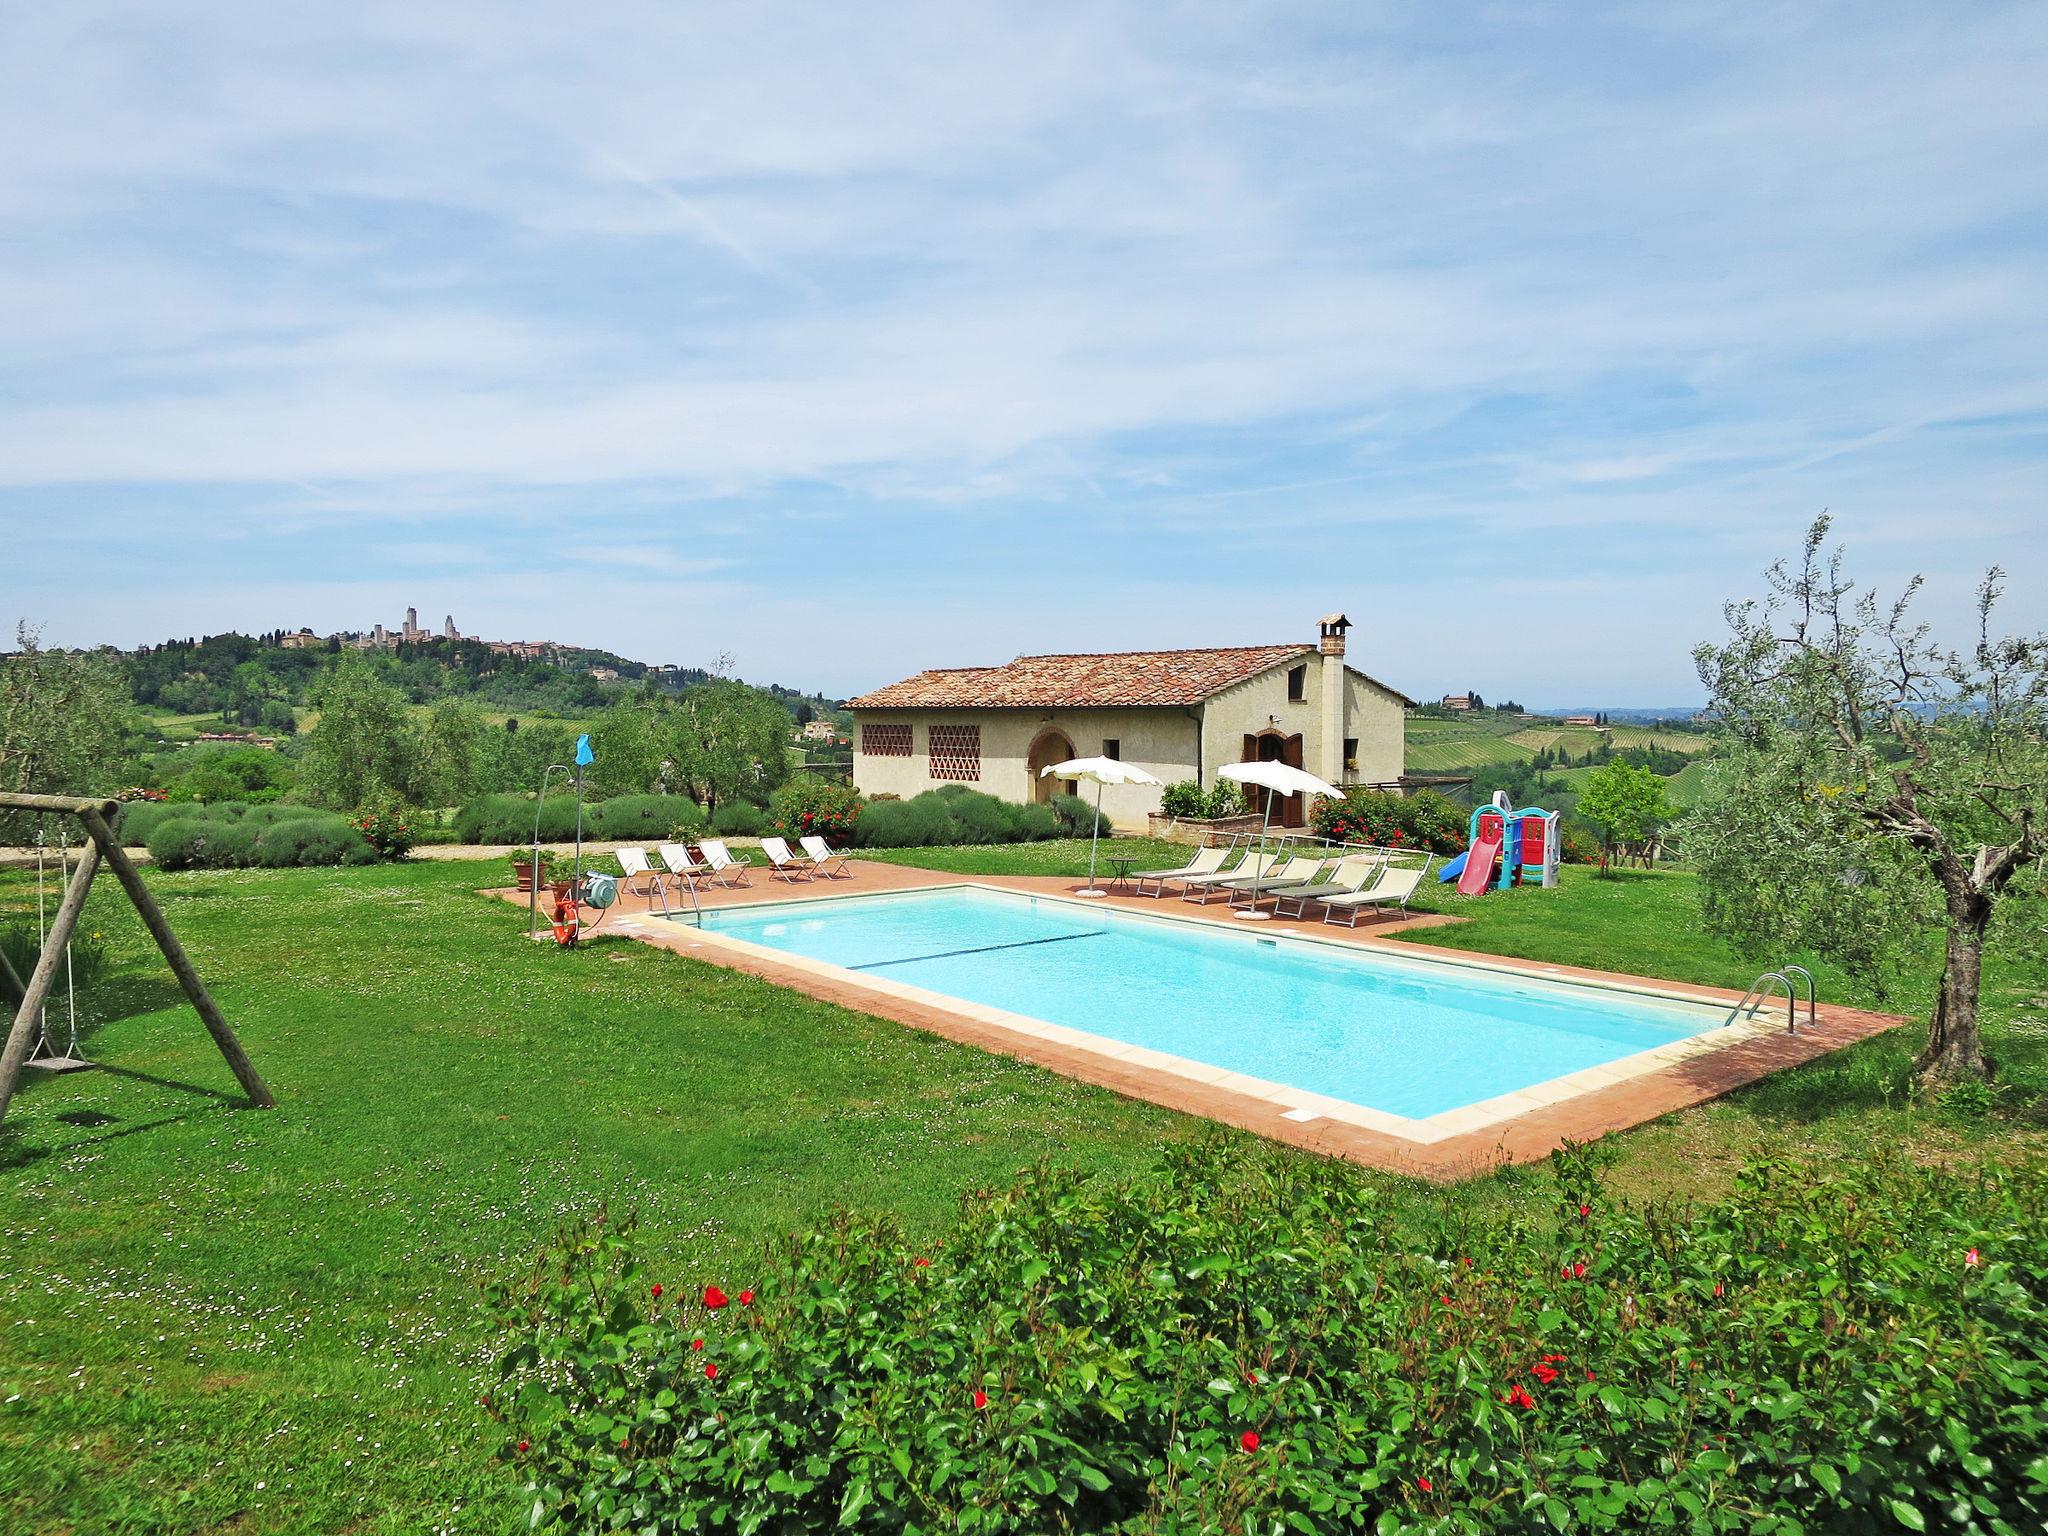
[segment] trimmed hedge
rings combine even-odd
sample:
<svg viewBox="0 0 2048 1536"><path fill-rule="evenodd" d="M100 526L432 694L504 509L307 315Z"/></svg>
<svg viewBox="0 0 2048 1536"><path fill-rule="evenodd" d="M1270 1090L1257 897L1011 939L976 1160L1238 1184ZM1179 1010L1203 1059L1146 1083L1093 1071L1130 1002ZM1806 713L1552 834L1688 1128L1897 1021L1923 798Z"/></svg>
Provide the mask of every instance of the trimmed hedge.
<svg viewBox="0 0 2048 1536"><path fill-rule="evenodd" d="M701 807L686 796L631 795L583 804L583 833L585 840L665 841L677 827L693 832L707 824ZM455 841L466 844L528 845L534 837L536 808L533 798L514 794L490 794L461 806L454 817ZM552 795L539 807L539 835L542 842L566 842L575 838L577 801L573 795Z"/></svg>
<svg viewBox="0 0 2048 1536"><path fill-rule="evenodd" d="M379 854L356 826L339 813L273 803L254 807L231 804L173 807L177 814L167 818L151 818L146 844L154 862L163 869L281 867L375 863Z"/></svg>
<svg viewBox="0 0 2048 1536"><path fill-rule="evenodd" d="M863 808L853 830L856 843L869 847L906 847L1009 843L1071 835L1072 822L1061 817L1061 802L1081 803L1072 796L1055 797L1053 806L1013 804L959 785L950 785L903 800L873 800ZM1092 806L1083 808L1092 819Z"/></svg>
<svg viewBox="0 0 2048 1536"><path fill-rule="evenodd" d="M761 808L746 802L730 802L719 807L712 817L712 829L722 836L752 837L761 835L769 829L768 814Z"/></svg>
<svg viewBox="0 0 2048 1536"><path fill-rule="evenodd" d="M595 836L607 840L649 843L668 841L678 830L690 836L706 828L707 819L702 807L686 796L634 795L617 797L586 808L586 837Z"/></svg>
<svg viewBox="0 0 2048 1536"><path fill-rule="evenodd" d="M1005 1192L972 1194L951 1237L914 1241L894 1219L841 1215L773 1249L749 1272L697 1274L685 1255L643 1265L628 1230L597 1222L568 1230L525 1279L493 1289L507 1387L485 1400L541 1527L642 1533L808 1531L1407 1533L2040 1531L2048 1512L2048 1167L1919 1168L1877 1147L1867 1160L1752 1164L1720 1204L1635 1206L1605 1198L1587 1158L1557 1158L1554 1212L1403 1201L1344 1164L1222 1141L1168 1152L1155 1178L1123 1184L1039 1169Z"/></svg>

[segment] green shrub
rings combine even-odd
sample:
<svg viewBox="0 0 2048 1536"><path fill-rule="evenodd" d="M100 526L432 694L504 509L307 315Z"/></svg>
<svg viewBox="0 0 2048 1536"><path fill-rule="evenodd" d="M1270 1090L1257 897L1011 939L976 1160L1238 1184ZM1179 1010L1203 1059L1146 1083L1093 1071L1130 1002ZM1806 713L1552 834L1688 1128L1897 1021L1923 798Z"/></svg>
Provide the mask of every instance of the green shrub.
<svg viewBox="0 0 2048 1536"><path fill-rule="evenodd" d="M532 802L516 794L486 794L468 802L458 809L453 820L458 842L472 845L531 841ZM517 837L505 837L494 835L504 830L522 811L526 819L526 833Z"/></svg>
<svg viewBox="0 0 2048 1536"><path fill-rule="evenodd" d="M670 796L671 818L664 840L673 841L687 841L701 834L710 823L702 806L687 796Z"/></svg>
<svg viewBox="0 0 2048 1536"><path fill-rule="evenodd" d="M1164 814L1182 819L1201 818L1206 815L1207 798L1198 780L1189 779L1166 785L1161 796L1161 809Z"/></svg>
<svg viewBox="0 0 2048 1536"><path fill-rule="evenodd" d="M471 844L512 845L531 843L535 835L536 805L532 798L513 794L489 794L467 803L457 812L455 823L460 841ZM543 842L571 840L575 835L578 805L574 794L552 796L539 807L539 838ZM593 807L585 804L585 837L593 837Z"/></svg>
<svg viewBox="0 0 2048 1536"><path fill-rule="evenodd" d="M1050 804L1059 823L1063 835L1074 837L1089 837L1096 828L1098 814L1092 801L1073 794L1058 794L1052 797ZM1108 836L1112 828L1106 815L1100 818L1100 834Z"/></svg>
<svg viewBox="0 0 2048 1536"><path fill-rule="evenodd" d="M624 795L600 803L586 809L586 835L614 841L653 843L664 841L678 824L680 805L688 805L694 810L700 809L685 796L641 795Z"/></svg>
<svg viewBox="0 0 2048 1536"><path fill-rule="evenodd" d="M380 859L391 860L402 859L414 844L412 822L418 813L389 791L378 793L349 820Z"/></svg>
<svg viewBox="0 0 2048 1536"><path fill-rule="evenodd" d="M83 994L107 971L107 954L102 940L82 922L71 938L68 965L68 982ZM34 922L23 918L0 925L0 956L4 956L24 982L29 978L40 958L42 946ZM49 1003L52 1023L57 1025L64 990L67 985L67 969L59 969ZM10 1005L0 1016L11 1022L13 1009Z"/></svg>
<svg viewBox="0 0 2048 1536"><path fill-rule="evenodd" d="M1208 818L1217 819L1245 815L1248 810L1248 803L1241 784L1233 780L1219 778L1206 794L1203 814Z"/></svg>
<svg viewBox="0 0 2048 1536"><path fill-rule="evenodd" d="M1318 836L1341 842L1367 843L1375 846L1418 849L1437 854L1452 854L1465 849L1467 817L1442 796L1428 790L1411 795L1379 790L1353 790L1341 799L1315 800L1311 826Z"/></svg>
<svg viewBox="0 0 2048 1536"><path fill-rule="evenodd" d="M113 829L125 847L145 847L154 829L174 816L191 816L195 807L142 800L123 803L118 810Z"/></svg>
<svg viewBox="0 0 2048 1536"><path fill-rule="evenodd" d="M241 818L214 822L207 825L204 846L200 854L200 861L205 867L227 869L247 867L251 864L260 829Z"/></svg>
<svg viewBox="0 0 2048 1536"><path fill-rule="evenodd" d="M911 799L871 802L863 810L855 828L856 840L860 846L888 848L934 846L929 837L934 827L949 825L943 811L920 796Z"/></svg>
<svg viewBox="0 0 2048 1536"><path fill-rule="evenodd" d="M754 1270L694 1277L682 1256L644 1266L629 1231L598 1222L570 1229L525 1279L493 1288L508 1383L489 1399L538 1526L661 1533L829 1530L1150 1532L2039 1531L2048 1514L2048 1165L1923 1169L1883 1152L1806 1166L1754 1163L1721 1204L1637 1208L1605 1198L1585 1158L1557 1160L1554 1211L1407 1202L1345 1165L1221 1141L1169 1152L1154 1178L1125 1184L1038 1169L1006 1192L971 1195L950 1237L914 1241L895 1220L839 1215L769 1251Z"/></svg>
<svg viewBox="0 0 2048 1536"><path fill-rule="evenodd" d="M711 825L716 832L724 836L755 837L767 832L769 825L767 814L760 808L745 802L731 802L720 806L711 819Z"/></svg>
<svg viewBox="0 0 2048 1536"><path fill-rule="evenodd" d="M1054 839L1062 835L1058 816L1050 805L1034 803L1020 807L1015 818L1017 834L1023 841L1037 841Z"/></svg>
<svg viewBox="0 0 2048 1536"><path fill-rule="evenodd" d="M855 830L863 809L858 791L850 784L813 775L798 776L776 789L770 801L769 818L776 832L788 838L819 834L835 847L843 846L855 839Z"/></svg>
<svg viewBox="0 0 2048 1536"><path fill-rule="evenodd" d="M968 844L994 844L1021 840L1020 807L988 795L970 791L954 793L946 797L946 810L954 825L952 842Z"/></svg>
<svg viewBox="0 0 2048 1536"><path fill-rule="evenodd" d="M150 831L146 844L152 860L159 869L174 871L200 867L211 828L197 815L183 815L158 822Z"/></svg>

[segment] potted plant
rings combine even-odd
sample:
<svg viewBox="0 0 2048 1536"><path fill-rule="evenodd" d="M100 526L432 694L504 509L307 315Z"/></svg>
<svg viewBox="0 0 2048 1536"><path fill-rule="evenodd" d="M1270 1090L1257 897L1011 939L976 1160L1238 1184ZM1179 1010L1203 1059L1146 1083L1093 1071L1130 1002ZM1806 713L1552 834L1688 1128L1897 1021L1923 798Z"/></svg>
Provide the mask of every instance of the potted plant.
<svg viewBox="0 0 2048 1536"><path fill-rule="evenodd" d="M569 883L569 860L560 854L544 849L540 850L538 872L535 865L533 851L529 848L522 848L509 855L519 892L530 892L538 884L560 893L566 890Z"/></svg>

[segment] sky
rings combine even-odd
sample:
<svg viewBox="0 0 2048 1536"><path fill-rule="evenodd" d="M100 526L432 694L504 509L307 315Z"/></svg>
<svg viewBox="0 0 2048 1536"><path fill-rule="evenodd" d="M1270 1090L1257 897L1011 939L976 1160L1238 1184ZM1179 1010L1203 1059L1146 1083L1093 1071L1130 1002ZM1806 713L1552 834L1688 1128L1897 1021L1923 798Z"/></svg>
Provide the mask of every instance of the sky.
<svg viewBox="0 0 2048 1536"><path fill-rule="evenodd" d="M395 625L407 605L490 638L556 639L844 695L926 667L998 662L1023 652L1311 641L1321 613L1349 613L1354 663L1414 695L1471 689L1532 704L1660 705L1700 697L1688 653L1825 508L1866 581L1928 575L1927 616L1961 624L1984 566L2010 570L2009 627L2048 628L2048 17L2040 4L923 4L480 3L74 4L8 9L0 55L0 621L41 624L45 643L133 645L190 633Z"/></svg>

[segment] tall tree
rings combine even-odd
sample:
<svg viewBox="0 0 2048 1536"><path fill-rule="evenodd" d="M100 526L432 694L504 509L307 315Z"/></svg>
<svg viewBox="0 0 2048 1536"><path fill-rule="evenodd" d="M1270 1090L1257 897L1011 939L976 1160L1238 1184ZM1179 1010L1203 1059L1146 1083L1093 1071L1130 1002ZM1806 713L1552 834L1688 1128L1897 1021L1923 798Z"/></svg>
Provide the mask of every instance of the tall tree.
<svg viewBox="0 0 2048 1536"><path fill-rule="evenodd" d="M1594 770L1587 778L1574 813L1595 828L1601 836L1601 867L1604 872L1614 851L1642 841L1671 816L1664 780L1648 769L1617 759Z"/></svg>
<svg viewBox="0 0 2048 1536"><path fill-rule="evenodd" d="M667 737L669 756L687 791L709 810L734 799L762 800L789 775L789 711L768 694L736 681L720 678L685 691L672 715Z"/></svg>
<svg viewBox="0 0 2048 1536"><path fill-rule="evenodd" d="M1701 646L1695 656L1726 751L1684 829L1686 853L1702 872L1707 922L1753 951L1800 945L1831 956L1880 982L1930 920L1944 932L1945 956L1920 1073L1931 1082L1981 1077L1989 1071L1978 1036L1982 954L2013 891L2040 884L2048 801L2048 636L1993 636L1992 623L2005 575L1993 567L1977 590L1975 635L1958 648L1942 644L1911 614L1921 577L1888 603L1844 577L1840 549L1825 550L1830 524L1825 515L1811 525L1800 564L1771 567L1764 599L1728 605L1729 641Z"/></svg>
<svg viewBox="0 0 2048 1536"><path fill-rule="evenodd" d="M123 765L123 745L129 718L129 697L123 673L111 652L72 653L42 650L37 631L23 623L17 630L17 653L0 657L0 787L15 792L54 793L105 793L118 786L108 781Z"/></svg>
<svg viewBox="0 0 2048 1536"><path fill-rule="evenodd" d="M588 771L587 788L593 798L652 792L661 782L665 750L655 709L636 703L619 703L604 711L590 732L595 760Z"/></svg>
<svg viewBox="0 0 2048 1536"><path fill-rule="evenodd" d="M411 797L420 746L402 691L381 679L374 667L360 655L342 656L331 671L318 698L319 720L308 735L300 783L315 801L340 809L359 808L381 791Z"/></svg>
<svg viewBox="0 0 2048 1536"><path fill-rule="evenodd" d="M447 806L461 804L481 790L488 727L478 706L465 699L443 697L429 708L414 774L415 799L422 805Z"/></svg>

